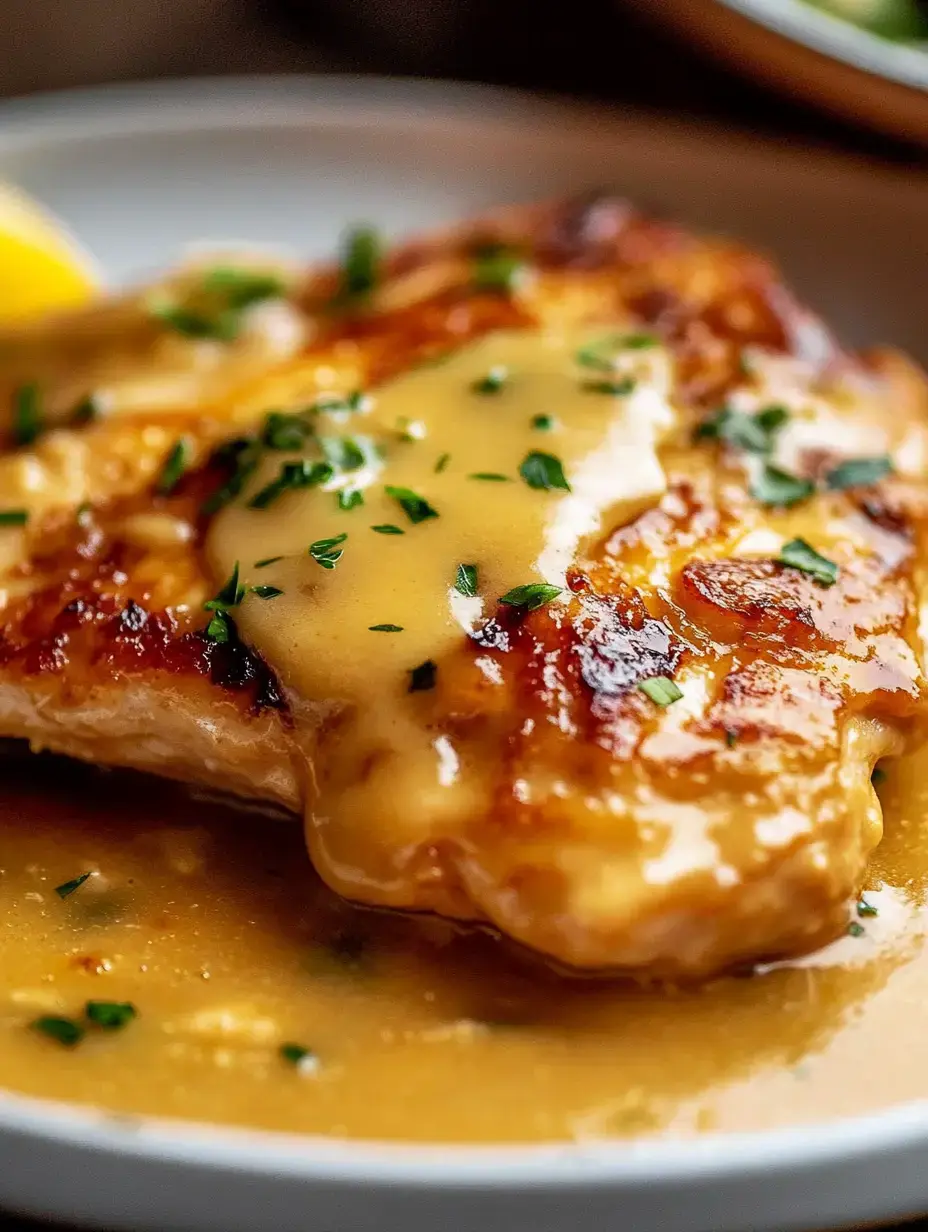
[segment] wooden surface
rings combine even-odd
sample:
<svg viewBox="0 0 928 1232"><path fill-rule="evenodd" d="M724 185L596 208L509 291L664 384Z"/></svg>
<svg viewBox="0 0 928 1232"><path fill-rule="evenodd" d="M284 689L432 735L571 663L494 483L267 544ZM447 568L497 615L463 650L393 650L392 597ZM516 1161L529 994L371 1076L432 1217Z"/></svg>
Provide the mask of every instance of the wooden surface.
<svg viewBox="0 0 928 1232"><path fill-rule="evenodd" d="M735 127L784 136L795 143L824 145L916 170L928 170L928 152L831 120L770 93L706 61L695 49L681 45L614 0L571 0L568 19L560 5L548 19L535 0L336 0L270 0L254 6L243 0L124 0L118 30L111 23L112 0L45 0L4 0L4 22L15 52L0 63L0 94L132 78L243 71L345 71L449 77L555 91L587 99L705 117ZM0 1232L37 1232L41 1225L0 1215ZM524 34L531 29L531 48Z"/></svg>

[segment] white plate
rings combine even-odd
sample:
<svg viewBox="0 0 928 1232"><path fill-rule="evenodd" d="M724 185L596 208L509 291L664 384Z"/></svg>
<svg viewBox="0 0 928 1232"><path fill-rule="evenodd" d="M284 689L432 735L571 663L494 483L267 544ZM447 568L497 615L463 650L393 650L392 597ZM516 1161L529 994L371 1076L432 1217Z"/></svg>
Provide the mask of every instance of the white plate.
<svg viewBox="0 0 928 1232"><path fill-rule="evenodd" d="M689 37L704 42L736 69L750 75L760 74L772 85L849 118L928 145L928 52L921 47L886 40L801 0L658 0L637 0L648 16L675 24Z"/></svg>
<svg viewBox="0 0 928 1232"><path fill-rule="evenodd" d="M191 238L272 240L312 256L328 251L346 220L368 218L394 234L452 219L490 204L613 184L649 206L740 235L779 252L799 288L855 343L894 340L928 357L928 296L923 257L928 185L827 158L468 86L295 78L166 84L49 96L0 106L0 177L18 181L61 214L117 283L170 261ZM0 1096L0 1205L110 1227L248 1232L595 1232L617 1225L638 1232L736 1232L819 1227L897 1217L928 1209L928 1105L914 1105L858 1120L789 1132L704 1138L696 1142L483 1149L391 1147L117 1119L89 1111Z"/></svg>

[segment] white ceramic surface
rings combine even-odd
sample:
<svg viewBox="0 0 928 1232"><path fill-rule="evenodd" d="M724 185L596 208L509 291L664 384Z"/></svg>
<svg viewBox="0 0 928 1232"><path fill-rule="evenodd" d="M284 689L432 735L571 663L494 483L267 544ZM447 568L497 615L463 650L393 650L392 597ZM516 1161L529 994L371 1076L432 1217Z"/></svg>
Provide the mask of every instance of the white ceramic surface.
<svg viewBox="0 0 928 1232"><path fill-rule="evenodd" d="M776 249L802 292L827 313L848 339L862 344L888 338L928 356L928 294L923 261L928 185L829 158L500 92L444 85L291 78L265 80L163 84L38 98L0 106L0 177L18 181L60 213L117 283L170 261L191 238L274 240L309 256L327 252L346 220L368 218L394 234L451 219L490 204L614 184L650 206ZM229 1232L596 1232L615 1226L638 1232L738 1232L837 1226L928 1210L928 1105L914 1105L856 1121L760 1135L706 1137L702 1141L467 1150L378 1146L140 1122L0 1095L0 1205L108 1227Z"/></svg>

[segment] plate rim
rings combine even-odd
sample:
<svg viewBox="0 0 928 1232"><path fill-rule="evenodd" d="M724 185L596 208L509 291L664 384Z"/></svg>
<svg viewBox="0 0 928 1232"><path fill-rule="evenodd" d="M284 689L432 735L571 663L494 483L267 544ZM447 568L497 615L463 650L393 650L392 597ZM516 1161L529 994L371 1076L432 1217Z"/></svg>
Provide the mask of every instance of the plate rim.
<svg viewBox="0 0 928 1232"><path fill-rule="evenodd" d="M578 1185L598 1187L724 1182L776 1177L792 1179L828 1165L852 1171L859 1162L906 1149L928 1150L928 1100L915 1101L859 1116L772 1130L712 1133L691 1139L601 1140L577 1143L471 1146L344 1140L118 1113L0 1091L0 1139L87 1148L123 1162L144 1161L205 1168L217 1177L232 1172L262 1180L275 1176L307 1181L338 1181L353 1185L400 1183L414 1189L531 1189L545 1191ZM285 74L154 81L59 91L0 103L0 165L6 153L40 141L71 142L76 132L90 139L139 131L140 113L147 113L145 132L190 129L190 102L203 109L198 124L259 126L287 122L305 126L325 117L342 123L346 116L383 119L383 105L406 110L408 123L533 123L552 118L588 126L592 120L627 138L660 135L676 148L736 152L756 166L768 165L773 151L779 163L805 173L820 172L824 161L834 173L867 178L873 191L910 196L912 205L922 209L928 201L928 176L815 147L798 150L779 140L724 132L710 124L686 122L502 88L457 83L319 74ZM257 97L274 105L259 116L248 109Z"/></svg>

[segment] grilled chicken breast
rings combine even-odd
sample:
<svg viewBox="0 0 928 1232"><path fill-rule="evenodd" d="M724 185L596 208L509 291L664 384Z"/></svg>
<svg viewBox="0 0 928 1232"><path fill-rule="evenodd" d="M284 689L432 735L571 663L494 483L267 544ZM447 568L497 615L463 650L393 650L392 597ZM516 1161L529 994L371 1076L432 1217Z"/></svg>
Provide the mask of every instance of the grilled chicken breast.
<svg viewBox="0 0 928 1232"><path fill-rule="evenodd" d="M132 766L305 812L311 858L334 889L359 902L486 922L553 959L578 968L619 968L641 979L685 979L809 948L841 930L882 826L871 770L919 736L925 700L920 627L928 442L924 376L894 353L848 356L758 255L643 217L622 200L600 198L504 211L380 256L371 233L353 232L340 266L303 273L232 261L186 269L156 289L0 339L0 405L9 408L0 478L0 733L105 765Z"/></svg>

